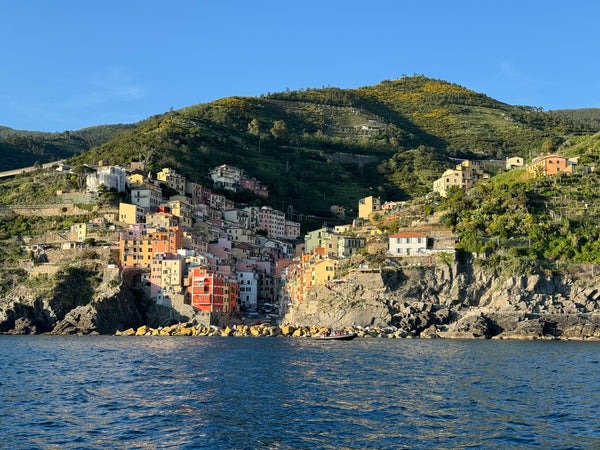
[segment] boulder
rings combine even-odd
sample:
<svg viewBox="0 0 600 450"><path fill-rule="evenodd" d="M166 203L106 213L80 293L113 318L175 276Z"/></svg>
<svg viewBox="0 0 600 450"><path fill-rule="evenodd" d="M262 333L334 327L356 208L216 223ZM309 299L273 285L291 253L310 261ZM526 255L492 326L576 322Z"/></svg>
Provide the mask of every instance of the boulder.
<svg viewBox="0 0 600 450"><path fill-rule="evenodd" d="M435 334L440 337L451 338L462 338L481 339L490 338L492 335L489 319L481 314L467 314L456 322L446 327L443 327Z"/></svg>

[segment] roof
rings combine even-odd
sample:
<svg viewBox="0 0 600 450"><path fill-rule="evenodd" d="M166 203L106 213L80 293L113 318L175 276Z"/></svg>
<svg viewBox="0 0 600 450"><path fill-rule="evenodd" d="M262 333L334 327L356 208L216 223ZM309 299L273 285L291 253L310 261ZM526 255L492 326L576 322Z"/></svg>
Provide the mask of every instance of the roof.
<svg viewBox="0 0 600 450"><path fill-rule="evenodd" d="M419 237L424 238L428 237L426 235L414 232L401 232L390 236L390 238L404 238Z"/></svg>

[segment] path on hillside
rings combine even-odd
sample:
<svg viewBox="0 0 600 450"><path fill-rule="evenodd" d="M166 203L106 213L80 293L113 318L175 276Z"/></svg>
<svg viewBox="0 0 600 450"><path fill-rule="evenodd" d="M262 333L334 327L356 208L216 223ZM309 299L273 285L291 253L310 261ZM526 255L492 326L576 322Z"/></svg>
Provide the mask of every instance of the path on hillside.
<svg viewBox="0 0 600 450"><path fill-rule="evenodd" d="M8 171L0 172L0 179L5 178L23 173L34 171L40 169L40 168L45 169L52 167L54 165L62 163L67 160L58 160L60 161L55 161L48 163L42 164L41 167L30 166L30 167L21 168Z"/></svg>

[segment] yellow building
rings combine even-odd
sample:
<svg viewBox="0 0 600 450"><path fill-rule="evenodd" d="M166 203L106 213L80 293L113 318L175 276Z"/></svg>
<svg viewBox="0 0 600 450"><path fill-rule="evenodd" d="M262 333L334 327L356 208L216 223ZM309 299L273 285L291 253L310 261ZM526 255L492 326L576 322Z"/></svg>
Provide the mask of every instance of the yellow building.
<svg viewBox="0 0 600 450"><path fill-rule="evenodd" d="M517 168L525 166L524 165L524 159L521 157L512 157L510 158L506 158L506 169L509 170Z"/></svg>
<svg viewBox="0 0 600 450"><path fill-rule="evenodd" d="M311 267L311 285L324 285L329 281L335 279L335 269L337 265L337 261L335 260L325 259L316 261Z"/></svg>
<svg viewBox="0 0 600 450"><path fill-rule="evenodd" d="M358 218L364 219L368 219L372 213L382 210L381 203L381 199L371 196L364 198L359 200L358 213Z"/></svg>
<svg viewBox="0 0 600 450"><path fill-rule="evenodd" d="M181 291L183 276L183 261L180 259L165 259L161 261L162 263L162 290L166 292L173 292L177 293Z"/></svg>
<svg viewBox="0 0 600 450"><path fill-rule="evenodd" d="M434 181L433 188L434 192L439 193L444 198L448 189L452 186L457 186L462 188L462 170L448 169L443 173L442 177Z"/></svg>
<svg viewBox="0 0 600 450"><path fill-rule="evenodd" d="M85 223L80 223L72 226L70 231L71 231L72 238L71 239L78 242L84 242L87 236L87 224Z"/></svg>
<svg viewBox="0 0 600 450"><path fill-rule="evenodd" d="M186 181L185 177L178 174L172 169L168 168L164 168L163 170L157 173L156 178L164 183L171 188L177 191L184 196L185 193Z"/></svg>
<svg viewBox="0 0 600 450"><path fill-rule="evenodd" d="M455 166L455 169L449 169L444 172L441 178L434 181L433 186L434 192L438 192L442 197L445 197L449 188L453 186L457 186L464 190L471 189L478 181L489 177L489 174L485 173L482 168L483 166L481 161L474 161L466 160Z"/></svg>
<svg viewBox="0 0 600 450"><path fill-rule="evenodd" d="M191 227L193 224L193 207L192 202L190 198L183 196L179 195L177 196L172 196L167 203L173 215L178 217L181 224L187 227Z"/></svg>
<svg viewBox="0 0 600 450"><path fill-rule="evenodd" d="M127 177L127 182L130 187L138 186L142 186L144 183L144 176L141 174L133 174Z"/></svg>
<svg viewBox="0 0 600 450"><path fill-rule="evenodd" d="M138 223L145 223L145 213L144 208L137 205L124 203L120 203L119 206L118 221L125 223L130 225Z"/></svg>

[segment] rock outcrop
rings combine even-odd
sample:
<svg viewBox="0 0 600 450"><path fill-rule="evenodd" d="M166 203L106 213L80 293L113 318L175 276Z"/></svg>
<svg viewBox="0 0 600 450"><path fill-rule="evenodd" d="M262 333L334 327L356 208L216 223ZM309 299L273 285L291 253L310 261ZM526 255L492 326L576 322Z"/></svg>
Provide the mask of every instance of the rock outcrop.
<svg viewBox="0 0 600 450"><path fill-rule="evenodd" d="M426 267L414 267L398 270L351 273L345 277L327 285L313 287L304 300L293 306L283 322L297 326L311 326L315 324L336 328L342 328L354 325L362 327L393 327L404 332L423 337L469 338L526 339L599 339L600 309L600 290L590 281L586 284L576 283L562 276L527 275L502 278L471 266L461 267L455 264Z"/></svg>
<svg viewBox="0 0 600 450"><path fill-rule="evenodd" d="M128 273L122 283L113 287L105 280L89 302L64 311L64 303L52 298L35 296L24 287L16 288L9 298L0 301L0 333L29 334L47 333L60 334L116 334L211 336L311 336L324 330L349 330L361 337L430 337L484 339L600 339L600 283L596 280L574 281L563 276L526 275L502 278L469 265L439 265L427 267L415 266L398 270L368 271L355 271L324 286L314 286L303 301L293 305L279 327L270 326L248 327L237 316L224 313L204 313L184 304L174 308L158 305L144 305L133 293L135 272Z"/></svg>
<svg viewBox="0 0 600 450"><path fill-rule="evenodd" d="M134 327L138 327L145 322L138 302L128 289L117 290L113 295L100 295L88 305L76 307L65 315L66 316L53 327L52 334L113 334L118 330Z"/></svg>

